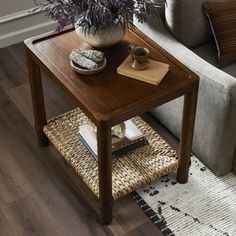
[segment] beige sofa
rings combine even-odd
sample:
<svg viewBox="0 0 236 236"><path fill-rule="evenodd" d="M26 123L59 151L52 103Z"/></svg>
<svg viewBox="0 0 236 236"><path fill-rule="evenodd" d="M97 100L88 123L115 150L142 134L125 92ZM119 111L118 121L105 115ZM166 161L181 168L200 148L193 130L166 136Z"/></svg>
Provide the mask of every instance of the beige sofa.
<svg viewBox="0 0 236 236"><path fill-rule="evenodd" d="M236 160L235 156L236 138L236 62L221 69L217 69L217 51L208 20L202 9L202 4L203 0L167 0L165 6L163 18L156 19L144 24L139 23L134 19L135 25L153 40L198 74L200 78L199 96L198 103L193 144L193 152L217 175L222 175L233 169L236 171ZM159 107L150 112L165 125L175 136L179 137L182 114L183 97Z"/></svg>

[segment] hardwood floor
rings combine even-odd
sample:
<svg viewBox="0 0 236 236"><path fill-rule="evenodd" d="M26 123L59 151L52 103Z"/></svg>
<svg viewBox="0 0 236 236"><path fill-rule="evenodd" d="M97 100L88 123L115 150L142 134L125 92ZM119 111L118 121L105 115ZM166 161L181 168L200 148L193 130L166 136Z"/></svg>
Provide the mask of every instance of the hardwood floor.
<svg viewBox="0 0 236 236"><path fill-rule="evenodd" d="M69 178L57 161L58 155L54 148L50 147L42 148L38 147L33 127L33 117L32 108L23 43L5 48L0 49L0 236L17 236L40 235L45 236L62 235L71 236L78 235L85 236L106 235L117 236L162 235L160 231L156 228L132 199L130 196L116 201L114 205L114 216L112 224L108 226L100 226L89 207L84 196L76 191L69 184ZM49 79L43 74L43 85L46 91L45 98L47 113L49 118L58 114L74 108L75 104ZM178 144L175 138L168 133L161 125L153 121L152 116L146 115L144 117L163 136L174 146Z"/></svg>

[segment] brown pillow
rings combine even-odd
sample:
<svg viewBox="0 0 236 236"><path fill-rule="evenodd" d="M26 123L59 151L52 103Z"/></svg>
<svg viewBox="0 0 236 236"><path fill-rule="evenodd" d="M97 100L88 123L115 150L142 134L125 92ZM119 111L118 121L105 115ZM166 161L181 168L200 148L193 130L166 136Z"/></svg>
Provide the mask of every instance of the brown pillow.
<svg viewBox="0 0 236 236"><path fill-rule="evenodd" d="M233 62L236 58L236 0L227 1L219 0L218 1L204 2L203 5L205 11L209 19L212 31L214 35L218 51L218 64L220 68Z"/></svg>

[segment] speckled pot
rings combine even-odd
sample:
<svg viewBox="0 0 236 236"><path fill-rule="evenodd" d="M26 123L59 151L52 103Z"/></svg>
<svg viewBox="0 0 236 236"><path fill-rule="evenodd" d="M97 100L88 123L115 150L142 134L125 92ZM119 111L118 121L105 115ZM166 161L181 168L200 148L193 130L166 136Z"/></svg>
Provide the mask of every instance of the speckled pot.
<svg viewBox="0 0 236 236"><path fill-rule="evenodd" d="M90 31L85 33L83 29L83 27L77 26L75 30L77 35L80 36L78 37L92 46L99 48L109 47L114 45L121 41L125 33L125 28L123 24L111 24L107 26L100 29L95 32L95 27L91 27Z"/></svg>

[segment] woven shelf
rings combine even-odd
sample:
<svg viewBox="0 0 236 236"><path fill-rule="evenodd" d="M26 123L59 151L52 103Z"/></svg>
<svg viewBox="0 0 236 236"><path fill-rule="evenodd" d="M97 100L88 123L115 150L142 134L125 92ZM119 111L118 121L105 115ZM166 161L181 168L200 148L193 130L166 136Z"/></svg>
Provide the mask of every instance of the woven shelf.
<svg viewBox="0 0 236 236"><path fill-rule="evenodd" d="M113 198L116 199L122 197L139 188L169 173L177 170L178 166L177 153L147 124L139 117L134 117L132 120L146 136L150 144L132 151L118 158L113 159L112 170L112 190ZM78 108L56 117L48 121L48 123L44 128L44 132L63 157L73 168L98 198L99 196L98 169L98 163L92 156L79 138L78 134L79 126L86 122L88 118Z"/></svg>

